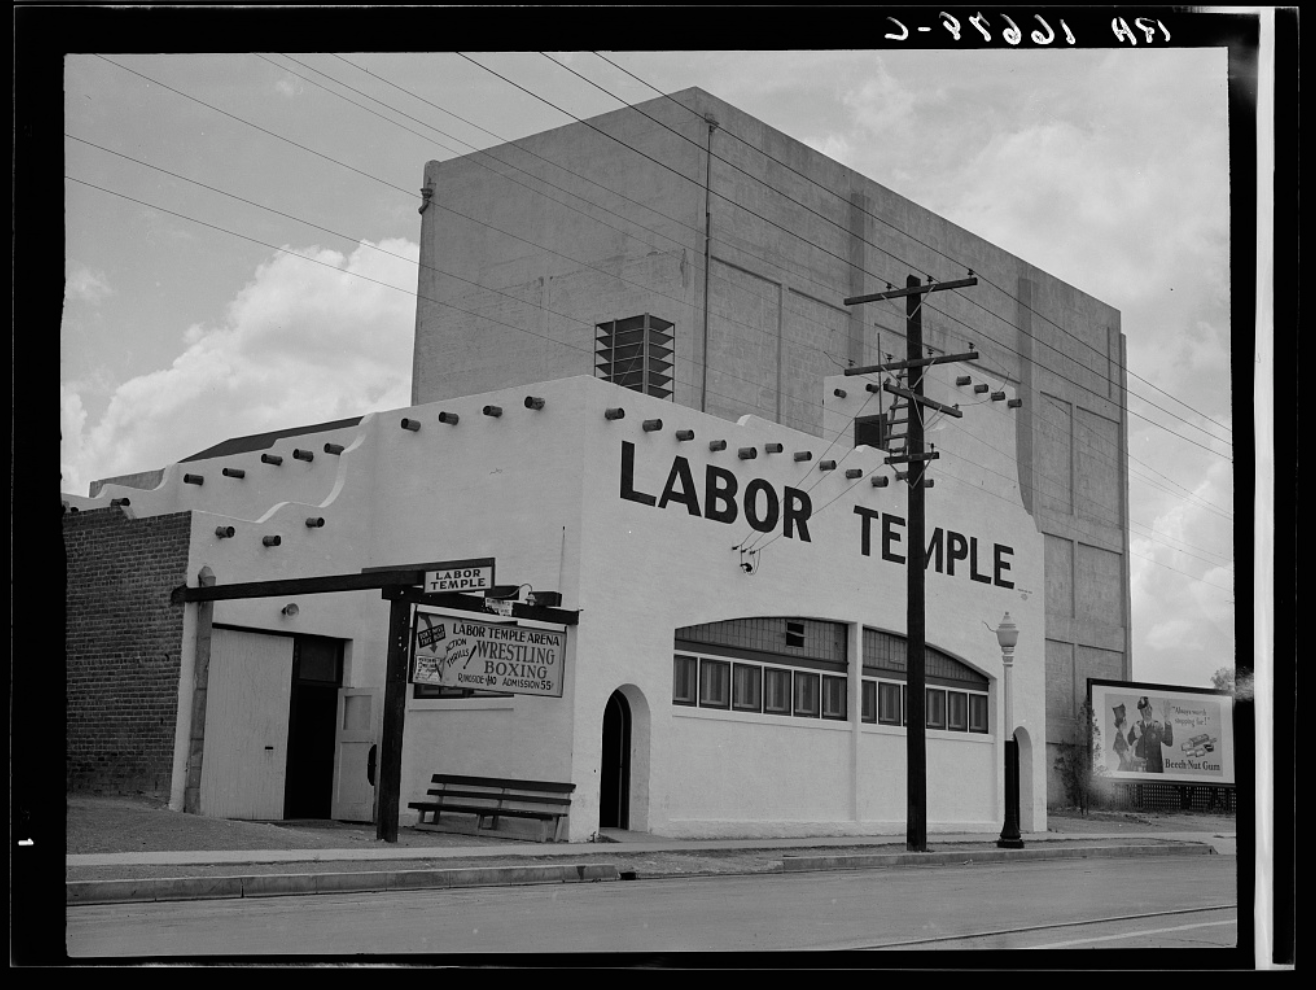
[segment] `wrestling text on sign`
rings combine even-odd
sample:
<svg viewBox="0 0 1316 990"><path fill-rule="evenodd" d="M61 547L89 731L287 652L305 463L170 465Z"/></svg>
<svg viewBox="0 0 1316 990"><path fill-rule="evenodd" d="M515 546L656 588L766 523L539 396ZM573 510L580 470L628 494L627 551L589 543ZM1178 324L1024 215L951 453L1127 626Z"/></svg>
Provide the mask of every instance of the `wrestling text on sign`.
<svg viewBox="0 0 1316 990"><path fill-rule="evenodd" d="M505 623L489 623L418 610L410 681L414 683L478 690L562 697L566 632L531 628Z"/></svg>

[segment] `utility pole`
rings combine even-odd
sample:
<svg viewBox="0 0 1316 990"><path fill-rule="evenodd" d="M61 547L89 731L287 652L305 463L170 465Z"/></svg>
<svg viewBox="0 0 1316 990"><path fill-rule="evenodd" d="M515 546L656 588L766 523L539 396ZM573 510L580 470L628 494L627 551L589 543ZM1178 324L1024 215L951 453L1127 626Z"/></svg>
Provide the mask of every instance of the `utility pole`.
<svg viewBox="0 0 1316 990"><path fill-rule="evenodd" d="M932 484L925 479L926 463L940 455L924 452L923 408L932 408L958 418L963 415L959 409L924 397L923 372L930 365L978 359L976 352L927 358L923 354L921 309L926 293L978 284L970 272L970 278L950 282L921 284L918 276L908 275L906 289L844 299L846 306L905 296L907 301L907 357L905 361L846 369L844 375L849 376L904 370L907 374L906 389L883 381L881 389L905 400L908 422L906 453L886 457L885 464L907 464L905 478L909 486L907 572L907 691L906 714L907 750L907 850L924 853L927 849L926 782L926 706L924 581L926 562L924 489ZM899 401L891 407L893 415L899 406Z"/></svg>

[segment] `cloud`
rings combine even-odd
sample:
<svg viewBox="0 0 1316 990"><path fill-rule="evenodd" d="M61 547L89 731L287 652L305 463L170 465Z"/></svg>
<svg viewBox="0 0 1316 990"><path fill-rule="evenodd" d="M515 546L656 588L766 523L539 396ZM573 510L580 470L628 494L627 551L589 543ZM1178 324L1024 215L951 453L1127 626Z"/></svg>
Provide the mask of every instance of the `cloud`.
<svg viewBox="0 0 1316 990"><path fill-rule="evenodd" d="M828 134L825 138L807 137L801 139L805 144L822 154L838 162L852 167L853 149L850 143L844 135Z"/></svg>
<svg viewBox="0 0 1316 990"><path fill-rule="evenodd" d="M1229 228L1228 117L1223 64L1193 53L1140 59L1128 52L1112 53L1070 78L1070 85L1045 94L1002 90L1001 98L1013 104L1007 116L992 115L974 145L964 145L940 158L962 162L962 168L937 176L945 181L934 207L955 221L1026 259L1040 259L1047 271L1103 299L1119 299L1124 306L1153 300L1176 289L1179 297L1206 295L1210 286L1226 284ZM976 146L976 153L963 157L963 147Z"/></svg>
<svg viewBox="0 0 1316 990"><path fill-rule="evenodd" d="M916 95L890 74L882 63L878 62L871 74L859 87L846 91L841 101L851 112L854 126L867 137L890 138L893 132L904 133L912 123Z"/></svg>
<svg viewBox="0 0 1316 990"><path fill-rule="evenodd" d="M1208 686L1210 672L1233 663L1235 639L1234 602L1233 524L1227 513L1204 502L1228 508L1232 493L1232 466L1220 460L1202 467L1184 459L1185 469L1171 471L1172 476L1186 477L1196 471L1201 479L1189 495L1161 490L1136 481L1131 492L1137 517L1150 508L1156 518L1135 528L1132 535L1131 585L1134 622L1134 679Z"/></svg>
<svg viewBox="0 0 1316 990"><path fill-rule="evenodd" d="M63 490L83 494L97 478L159 468L228 438L409 405L410 373L418 245L402 240L387 240L373 246L362 242L350 255L316 247L295 249L323 265L279 253L263 265L230 303L217 327L190 327L185 334L186 348L169 366L118 384L101 419L88 424L79 383L61 386L61 465ZM409 259L414 263L373 250L374 246Z"/></svg>
<svg viewBox="0 0 1316 990"><path fill-rule="evenodd" d="M66 275L65 286L65 294L67 299L77 299L92 304L97 304L114 293L114 291L103 272L93 271L84 265L74 264Z"/></svg>
<svg viewBox="0 0 1316 990"><path fill-rule="evenodd" d="M304 87L301 80L295 76L290 74L279 79L275 84L275 90L285 97L291 99L298 95L303 91Z"/></svg>

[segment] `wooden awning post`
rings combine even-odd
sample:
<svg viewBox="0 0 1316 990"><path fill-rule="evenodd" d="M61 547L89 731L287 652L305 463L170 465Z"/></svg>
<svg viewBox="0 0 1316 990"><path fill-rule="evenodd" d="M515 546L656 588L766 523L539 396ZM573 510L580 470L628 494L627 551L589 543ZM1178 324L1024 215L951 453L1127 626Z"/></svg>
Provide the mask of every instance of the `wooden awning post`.
<svg viewBox="0 0 1316 990"><path fill-rule="evenodd" d="M397 843L400 796L401 765L406 706L408 645L411 605L398 597L390 601L390 611L379 778L379 794L376 838L391 843Z"/></svg>

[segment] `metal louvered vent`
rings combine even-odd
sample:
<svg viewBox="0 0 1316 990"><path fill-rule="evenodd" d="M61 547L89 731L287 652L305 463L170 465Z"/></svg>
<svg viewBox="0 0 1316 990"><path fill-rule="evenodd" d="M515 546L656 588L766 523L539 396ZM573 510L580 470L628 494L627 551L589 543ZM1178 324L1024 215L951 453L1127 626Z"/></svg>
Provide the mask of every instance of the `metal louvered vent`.
<svg viewBox="0 0 1316 990"><path fill-rule="evenodd" d="M669 386L672 381L673 328L674 324L648 314L596 325L596 374L605 380L639 392L661 398L669 398L673 392Z"/></svg>

